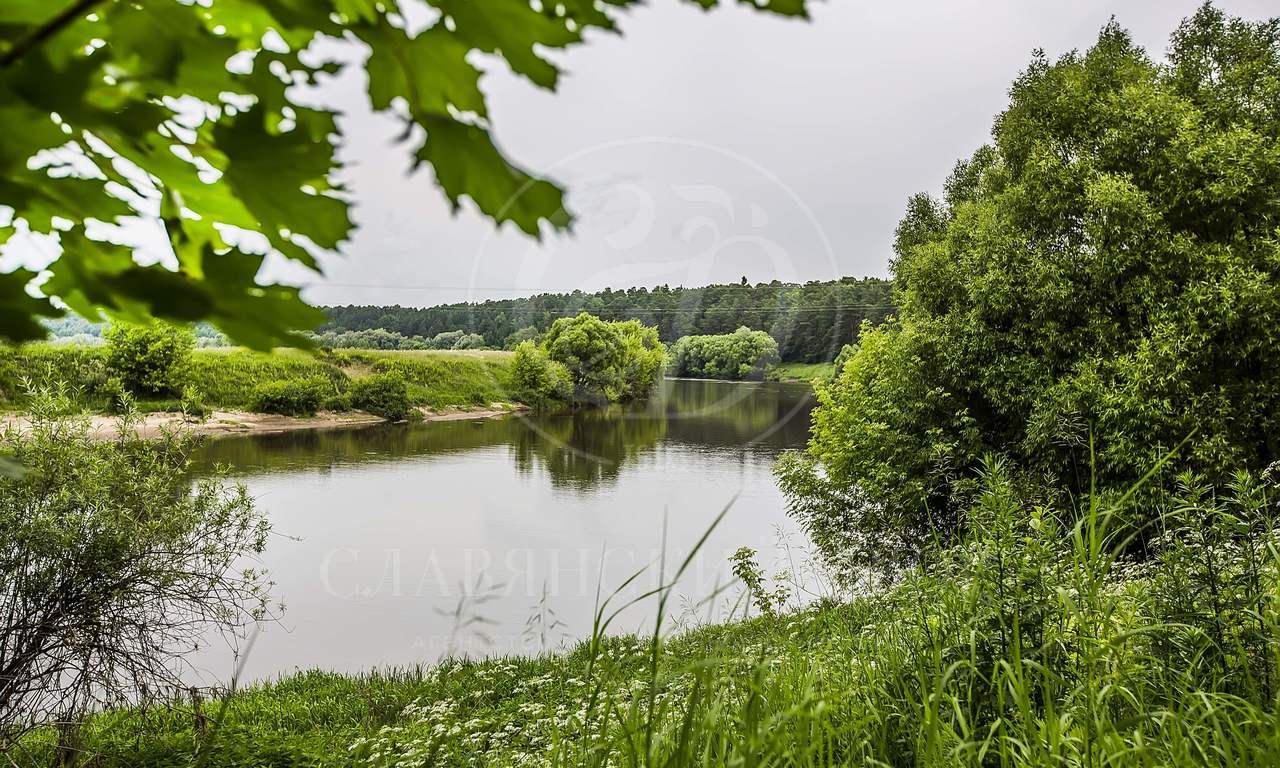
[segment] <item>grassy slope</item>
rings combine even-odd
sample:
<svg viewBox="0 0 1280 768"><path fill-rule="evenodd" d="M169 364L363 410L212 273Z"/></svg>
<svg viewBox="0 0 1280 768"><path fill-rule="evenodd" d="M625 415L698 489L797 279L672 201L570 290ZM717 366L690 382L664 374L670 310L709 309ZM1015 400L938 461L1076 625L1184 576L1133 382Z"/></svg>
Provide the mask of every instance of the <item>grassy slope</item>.
<svg viewBox="0 0 1280 768"><path fill-rule="evenodd" d="M270 354L235 348L194 350L192 362L192 379L206 404L220 409L247 409L253 401L254 387L265 382L326 379L337 391L344 388L350 379L392 369L399 371L407 380L414 403L434 408L487 405L493 402L509 402L513 399L508 390L510 352L490 351L342 351L327 355L314 355L296 350L278 350ZM105 397L98 393L106 379L104 347L35 344L0 351L0 401L12 407L22 407L25 376L38 386L61 381L79 389L86 406L95 411L105 407ZM178 405L173 399L140 402L143 410L171 409Z"/></svg>
<svg viewBox="0 0 1280 768"><path fill-rule="evenodd" d="M835 363L793 363L783 362L773 367L768 374L768 379L786 381L792 380L809 381L816 379L827 380L834 374Z"/></svg>
<svg viewBox="0 0 1280 768"><path fill-rule="evenodd" d="M577 728L575 716L590 699L593 681L601 681L615 700L642 698L651 680L649 644L631 636L603 640L592 670L589 643L561 655L462 662L352 676L312 671L240 691L227 707L223 727L210 742L210 765L392 765L376 757L382 752L409 760L405 764L469 764L473 759L503 765L545 756L549 746ZM811 675L822 670L810 661L818 650L848 641L860 625L857 605L831 609L701 628L678 636L659 653L658 702L673 703L691 691L691 669L715 664L728 674L747 674L762 657L774 664L803 665ZM190 705L185 705L100 717L84 730L84 748L104 756L98 766L189 766L197 748ZM435 760L423 761L423 743L447 733ZM219 701L203 704L207 717L218 711Z"/></svg>

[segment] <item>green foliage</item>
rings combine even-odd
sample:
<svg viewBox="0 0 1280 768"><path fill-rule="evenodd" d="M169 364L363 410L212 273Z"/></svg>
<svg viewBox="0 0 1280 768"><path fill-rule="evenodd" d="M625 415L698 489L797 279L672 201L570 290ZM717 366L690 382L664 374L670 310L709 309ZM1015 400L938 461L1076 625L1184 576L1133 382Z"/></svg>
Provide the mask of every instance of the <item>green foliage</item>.
<svg viewBox="0 0 1280 768"><path fill-rule="evenodd" d="M278 350L269 354L236 348L199 349L192 356L192 380L198 382L207 402L219 408L244 410L252 408L255 398L255 388L261 384L284 381L328 381L326 392L330 394L345 388L348 378L346 373L339 367L318 356L291 350Z"/></svg>
<svg viewBox="0 0 1280 768"><path fill-rule="evenodd" d="M160 322L146 326L116 324L109 327L104 334L108 343L107 369L133 396L150 397L180 395L189 381L191 354L195 340L188 330Z"/></svg>
<svg viewBox="0 0 1280 768"><path fill-rule="evenodd" d="M536 343L540 341L541 333L536 326L525 326L514 331L505 337L503 344L503 348L509 350L515 350L522 342L529 341Z"/></svg>
<svg viewBox="0 0 1280 768"><path fill-rule="evenodd" d="M197 385L188 385L184 390L180 402L180 409L186 417L202 420L206 419L212 413L212 409L205 403L202 392Z"/></svg>
<svg viewBox="0 0 1280 768"><path fill-rule="evenodd" d="M865 332L835 383L821 390L807 476L788 473L792 501L804 518L826 499L833 519L844 516L869 540L893 532L891 541L925 542L957 535L981 459L988 451L1007 455L1021 472L1068 493L1081 493L1094 478L1103 490L1125 489L1192 433L1197 436L1177 463L1221 484L1230 468L1262 469L1280 456L1280 237L1280 22L1245 23L1205 5L1173 35L1165 64L1155 64L1114 24L1106 26L1093 48L1051 62L1039 55L1013 85L1009 106L994 124L994 142L955 167L941 200L914 197L897 234L894 273L900 321ZM1166 487L1173 465L1144 494ZM1136 531L1151 521L1132 519Z"/></svg>
<svg viewBox="0 0 1280 768"><path fill-rule="evenodd" d="M613 402L646 398L656 384L665 363L665 348L658 339L655 329L645 327L635 321L607 322L585 312L573 318L560 318L552 324L543 341L543 347L550 359L564 366L573 385L573 397L579 401L600 402Z"/></svg>
<svg viewBox="0 0 1280 768"><path fill-rule="evenodd" d="M350 401L353 407L393 421L402 420L414 413L404 377L398 372L392 371L353 380L350 387Z"/></svg>
<svg viewBox="0 0 1280 768"><path fill-rule="evenodd" d="M281 342L304 343L295 331L313 326L323 317L301 301L296 288L255 283L264 258L222 238L227 227L260 233L277 253L314 269L316 252L335 249L351 235L348 202L333 179L342 166L334 151L344 131L333 111L295 93L292 84L321 85L354 58L333 40L350 40L370 49L362 63L372 108L403 123L403 141L416 140L415 165L426 163L455 209L464 195L499 224L510 221L529 235L568 224L559 187L512 164L496 147L474 55L493 54L538 87L555 89L559 72L544 53L578 43L589 29L613 30L617 8L635 0L536 6L515 2L484 10L461 0L432 0L427 28L412 31L394 0L298 0L281 5L222 0L204 3L48 2L20 1L0 8L0 92L6 139L0 151L1 205L13 208L14 225L0 229L0 241L19 230L53 234L63 249L42 289L91 320L103 310L114 318L140 322L159 317L183 323L206 318L239 342L264 351ZM180 269L136 264L129 248L87 236L86 221L117 222L132 215L150 219L164 228ZM0 334L16 342L46 335L35 317L61 314L52 303L25 293L34 273L20 270L0 276ZM758 7L788 15L805 15L800 0L771 0Z"/></svg>
<svg viewBox="0 0 1280 768"><path fill-rule="evenodd" d="M834 377L835 363L780 363L769 370L766 374L766 379L778 381L792 381L811 382L815 380L829 380Z"/></svg>
<svg viewBox="0 0 1280 768"><path fill-rule="evenodd" d="M638 401L647 399L659 382L667 363L666 348L659 339L656 328L646 326L634 320L613 323L622 339L622 387L619 399L626 401Z"/></svg>
<svg viewBox="0 0 1280 768"><path fill-rule="evenodd" d="M784 608L790 596L790 592L786 585L778 584L771 589L766 586L766 578L758 564L756 551L749 547L741 547L732 554L729 559L732 565L732 574L746 587L748 600L755 605L760 614L775 615Z"/></svg>
<svg viewBox="0 0 1280 768"><path fill-rule="evenodd" d="M265 382L254 387L252 410L259 412L299 417L304 416L312 416L320 409L331 390L327 381L319 379Z"/></svg>
<svg viewBox="0 0 1280 768"><path fill-rule="evenodd" d="M683 336L730 334L742 326L765 330L777 342L781 359L790 362L826 363L834 359L844 345L855 341L864 320L878 324L894 312L889 282L878 278L844 278L832 281L812 281L802 285L775 281L752 286L739 283L692 288L662 286L590 293L543 294L525 298L419 308L372 306L325 307L328 320L322 327L327 334L381 328L410 337L427 337L457 331L482 334L490 345L512 349L522 340L538 340L557 318L572 317L584 311L608 321L633 320L657 327L660 340L671 345Z"/></svg>
<svg viewBox="0 0 1280 768"><path fill-rule="evenodd" d="M73 345L27 344L18 347L0 346L0 401L11 407L25 404L29 390L47 390L63 384L72 387L76 396L88 398L100 397L110 378L107 368L105 346L89 347Z"/></svg>
<svg viewBox="0 0 1280 768"><path fill-rule="evenodd" d="M187 473L193 442L171 434L150 441L136 437L126 419L117 440L94 439L87 420L69 420L62 416L72 407L64 392L39 392L30 400L30 429L8 429L3 436L3 450L25 468L19 477L0 477L0 645L5 684L0 689L0 750L8 752L13 734L51 717L74 717L106 706L184 690L182 652L208 640L211 629L238 630L265 614L268 585L262 573L242 564L263 552L269 527L243 487L230 487L216 477L193 482Z"/></svg>
<svg viewBox="0 0 1280 768"><path fill-rule="evenodd" d="M320 347L330 349L426 349L433 348L430 340L415 336L409 336L379 328L356 331L328 332L311 335L312 340Z"/></svg>
<svg viewBox="0 0 1280 768"><path fill-rule="evenodd" d="M543 407L555 401L569 401L573 394L573 385L567 368L562 364L552 360L543 349L530 340L524 340L516 346L512 359L510 375L512 391L520 401L538 407Z"/></svg>
<svg viewBox="0 0 1280 768"><path fill-rule="evenodd" d="M767 333L742 327L731 334L691 336L683 337L672 347L670 369L671 375L732 380L762 380L767 370L779 362L778 345Z"/></svg>

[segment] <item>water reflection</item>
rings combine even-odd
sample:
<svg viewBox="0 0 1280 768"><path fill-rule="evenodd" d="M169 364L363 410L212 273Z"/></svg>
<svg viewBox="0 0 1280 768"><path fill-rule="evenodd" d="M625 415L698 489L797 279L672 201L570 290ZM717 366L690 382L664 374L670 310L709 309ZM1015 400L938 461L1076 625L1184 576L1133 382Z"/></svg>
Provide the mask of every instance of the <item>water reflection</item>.
<svg viewBox="0 0 1280 768"><path fill-rule="evenodd" d="M200 468L223 464L239 475L327 468L354 463L387 462L507 445L516 468L525 476L543 467L554 487L588 492L600 485L614 483L627 464L653 452L661 442L677 443L703 450L770 454L805 443L813 395L806 384L772 382L734 383L697 380L666 380L652 400L642 405L548 413L524 413L502 418L410 424L389 424L350 429L302 431L221 439L207 443L197 460Z"/></svg>
<svg viewBox="0 0 1280 768"><path fill-rule="evenodd" d="M271 518L274 531L262 561L276 583L273 594L284 602L283 621L265 626L244 669L246 681L299 669L355 670L432 661L447 653L521 653L545 650L526 633L529 617L543 598L564 624L558 644L589 634L599 585L607 592L669 551L677 561L728 503L733 505L690 568L678 594L692 602L716 593L728 580L727 556L743 545L757 548L762 564L787 567L774 531L791 525L770 468L779 450L805 444L811 397L805 385L727 383L683 380L666 382L656 399L643 406L502 418L227 438L205 444L198 472L214 464L228 465ZM225 681L234 662L226 649L212 648L192 661L212 679ZM484 633L461 637L451 615L460 604L484 617ZM652 626L650 608L643 604L618 620L617 629L630 632ZM656 586L659 574L651 570L629 589L637 595ZM724 618L721 607L709 604L704 618Z"/></svg>

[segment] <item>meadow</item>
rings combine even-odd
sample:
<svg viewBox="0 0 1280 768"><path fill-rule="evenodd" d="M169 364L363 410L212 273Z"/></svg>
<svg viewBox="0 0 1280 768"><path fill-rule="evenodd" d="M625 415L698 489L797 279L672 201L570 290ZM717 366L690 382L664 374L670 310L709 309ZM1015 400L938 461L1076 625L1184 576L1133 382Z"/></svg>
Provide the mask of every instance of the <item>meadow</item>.
<svg viewBox="0 0 1280 768"><path fill-rule="evenodd" d="M412 404L432 409L485 406L497 402L512 402L515 398L509 390L510 353L499 351L417 351L349 350L314 353L284 348L267 354L241 348L204 348L191 351L188 376L204 405L221 410L252 410L258 387L275 383L323 383L334 395L344 393L353 381L390 371L404 378ZM62 383L71 388L85 409L100 412L109 409L107 347L64 344L33 344L0 349L0 404L19 411L26 401L27 387L44 388ZM141 411L180 410L183 404L175 397L143 398L135 400Z"/></svg>

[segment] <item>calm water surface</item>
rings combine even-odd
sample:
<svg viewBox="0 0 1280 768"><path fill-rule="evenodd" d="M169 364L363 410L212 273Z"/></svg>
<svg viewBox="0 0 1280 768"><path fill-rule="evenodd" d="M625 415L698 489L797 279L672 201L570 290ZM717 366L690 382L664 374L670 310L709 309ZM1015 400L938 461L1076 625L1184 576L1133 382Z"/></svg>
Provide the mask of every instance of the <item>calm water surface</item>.
<svg viewBox="0 0 1280 768"><path fill-rule="evenodd" d="M665 522L668 571L674 568L726 504L729 511L680 585L674 615L694 610L701 619L725 617L735 593L696 605L728 582L727 556L742 545L756 547L765 565L785 564L787 549L779 546L779 533L793 531L770 468L779 451L805 444L812 398L808 385L673 380L646 406L556 414L252 436L211 441L202 449L201 466L226 465L269 515L275 531L263 559L284 607L280 620L264 625L244 663L244 678L259 679L308 667L347 671L432 661L446 654L507 654L549 650L589 634L599 583L607 593L639 568L650 567L628 592L633 595L657 583ZM194 658L204 677L226 679L234 665L232 651L219 641ZM624 613L614 630L631 631L653 625L652 603Z"/></svg>

